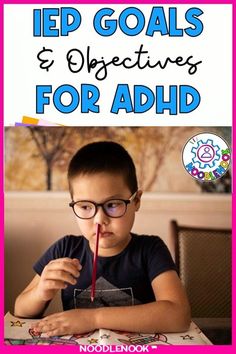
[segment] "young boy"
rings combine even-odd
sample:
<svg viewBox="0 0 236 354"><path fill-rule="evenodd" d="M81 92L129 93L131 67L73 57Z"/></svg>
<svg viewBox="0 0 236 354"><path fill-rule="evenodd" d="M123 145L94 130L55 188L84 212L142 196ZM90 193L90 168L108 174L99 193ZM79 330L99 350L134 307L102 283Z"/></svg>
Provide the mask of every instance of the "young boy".
<svg viewBox="0 0 236 354"><path fill-rule="evenodd" d="M15 316L31 318L42 316L47 306L57 292L61 289L63 308L63 312L49 315L38 322L34 329L46 333L51 336L88 332L100 328L125 331L150 333L163 332L175 332L188 330L190 320L190 312L187 298L177 274L169 252L163 241L158 236L139 236L131 233L136 211L139 211L142 191L138 189L135 166L128 152L119 144L112 142L99 142L85 145L75 154L70 163L68 171L69 186L72 202L70 203L83 236L66 236L52 245L35 265L34 269L37 273L31 282L15 301ZM96 224L100 224L100 233L97 266L95 300L91 303L90 297L91 287L93 255L95 250L96 232Z"/></svg>

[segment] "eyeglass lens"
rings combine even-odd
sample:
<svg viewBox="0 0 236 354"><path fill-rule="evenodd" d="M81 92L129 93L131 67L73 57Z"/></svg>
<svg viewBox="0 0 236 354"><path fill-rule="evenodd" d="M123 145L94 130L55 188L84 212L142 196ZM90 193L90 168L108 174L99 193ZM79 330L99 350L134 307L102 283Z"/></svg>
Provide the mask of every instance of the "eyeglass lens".
<svg viewBox="0 0 236 354"><path fill-rule="evenodd" d="M123 215L126 211L126 204L124 201L120 200L109 200L102 205L103 209L103 210L108 216L113 217L119 217ZM91 218L96 214L96 210L97 208L95 204L91 202L87 201L80 201L74 204L74 210L76 214L78 217L86 219L87 218Z"/></svg>

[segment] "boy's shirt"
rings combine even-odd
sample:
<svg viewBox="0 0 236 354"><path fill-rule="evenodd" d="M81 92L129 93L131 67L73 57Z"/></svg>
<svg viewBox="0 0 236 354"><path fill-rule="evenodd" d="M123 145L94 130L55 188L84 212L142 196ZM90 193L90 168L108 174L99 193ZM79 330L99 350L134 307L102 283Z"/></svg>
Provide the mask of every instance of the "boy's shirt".
<svg viewBox="0 0 236 354"><path fill-rule="evenodd" d="M75 258L79 259L82 269L76 285L69 285L66 289L61 292L62 297L63 309L67 310L80 307L81 308L112 306L127 306L155 301L155 297L152 289L151 282L155 277L163 272L170 270L176 270L176 268L169 251L164 242L157 236L148 236L131 234L132 237L130 242L127 246L120 254L110 257L98 257L97 266L96 289L94 303L90 301L93 263L93 254L90 249L88 241L82 236L65 236L52 245L36 263L33 269L40 275L45 267L51 260L64 257Z"/></svg>

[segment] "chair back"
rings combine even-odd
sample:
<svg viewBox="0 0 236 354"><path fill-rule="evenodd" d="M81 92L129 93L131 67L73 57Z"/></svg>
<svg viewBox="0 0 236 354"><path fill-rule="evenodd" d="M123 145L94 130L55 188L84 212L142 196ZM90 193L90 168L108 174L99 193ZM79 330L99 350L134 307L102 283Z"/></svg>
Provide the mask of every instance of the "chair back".
<svg viewBox="0 0 236 354"><path fill-rule="evenodd" d="M208 318L213 317L231 317L231 230L211 229L203 228L187 227L178 225L176 221L171 220L171 233L175 243L175 259L180 278L185 288L191 305L192 317Z"/></svg>

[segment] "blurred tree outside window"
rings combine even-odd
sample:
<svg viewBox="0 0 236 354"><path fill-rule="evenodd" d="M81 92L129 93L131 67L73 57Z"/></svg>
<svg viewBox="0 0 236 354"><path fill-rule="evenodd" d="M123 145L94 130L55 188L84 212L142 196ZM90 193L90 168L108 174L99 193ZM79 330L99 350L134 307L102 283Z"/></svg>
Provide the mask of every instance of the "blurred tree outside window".
<svg viewBox="0 0 236 354"><path fill-rule="evenodd" d="M105 140L112 140L121 144L128 150L135 162L139 184L144 191L171 193L199 193L203 192L218 193L231 193L231 175L230 170L221 178L213 182L199 182L189 176L182 165L182 148L190 137L204 131L208 131L219 134L231 145L231 128L225 127L206 128L198 127L44 127L31 126L27 127L5 127L5 190L67 190L67 180L66 176L68 163L75 152L84 145L91 142Z"/></svg>

